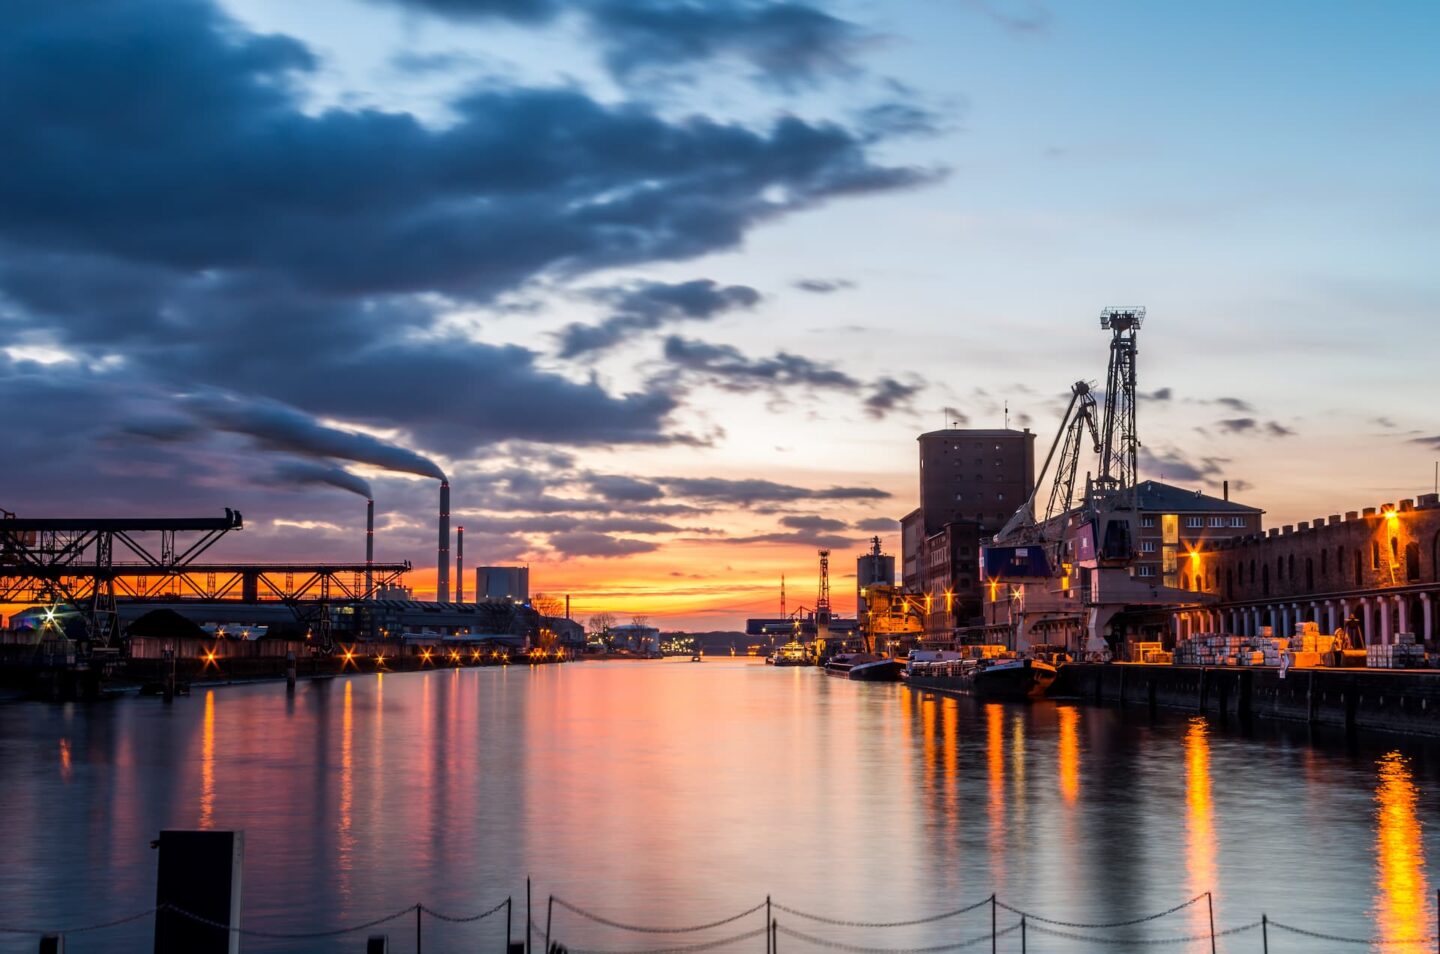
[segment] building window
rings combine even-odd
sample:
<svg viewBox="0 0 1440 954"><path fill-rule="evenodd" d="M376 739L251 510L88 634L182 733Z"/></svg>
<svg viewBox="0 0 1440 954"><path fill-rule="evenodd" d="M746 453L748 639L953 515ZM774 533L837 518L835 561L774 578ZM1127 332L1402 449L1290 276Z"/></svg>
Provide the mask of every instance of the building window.
<svg viewBox="0 0 1440 954"><path fill-rule="evenodd" d="M1152 553L1156 551L1156 541L1152 540L1143 540L1141 543L1141 552L1148 553Z"/></svg>
<svg viewBox="0 0 1440 954"><path fill-rule="evenodd" d="M955 501L963 501L964 497L963 493L955 493Z"/></svg>
<svg viewBox="0 0 1440 954"><path fill-rule="evenodd" d="M1155 575L1155 566L1152 564L1139 564L1137 567L1137 575L1140 577L1149 577L1153 578Z"/></svg>
<svg viewBox="0 0 1440 954"><path fill-rule="evenodd" d="M1233 516L1229 518L1229 526L1232 528L1245 528L1247 524L1245 516Z"/></svg>
<svg viewBox="0 0 1440 954"><path fill-rule="evenodd" d="M1219 516L1211 516L1209 519L1209 526L1213 528L1218 528L1226 526L1226 518Z"/></svg>
<svg viewBox="0 0 1440 954"><path fill-rule="evenodd" d="M1142 515L1141 520L1141 528L1154 528L1156 524L1154 515Z"/></svg>
<svg viewBox="0 0 1440 954"><path fill-rule="evenodd" d="M997 501L1004 501L1004 492L998 492L996 496Z"/></svg>
<svg viewBox="0 0 1440 954"><path fill-rule="evenodd" d="M1204 518L1200 516L1187 516L1185 519L1185 527L1190 529L1203 528L1204 526Z"/></svg>
<svg viewBox="0 0 1440 954"><path fill-rule="evenodd" d="M1380 567L1380 550L1378 542L1372 541L1372 568L1377 569Z"/></svg>

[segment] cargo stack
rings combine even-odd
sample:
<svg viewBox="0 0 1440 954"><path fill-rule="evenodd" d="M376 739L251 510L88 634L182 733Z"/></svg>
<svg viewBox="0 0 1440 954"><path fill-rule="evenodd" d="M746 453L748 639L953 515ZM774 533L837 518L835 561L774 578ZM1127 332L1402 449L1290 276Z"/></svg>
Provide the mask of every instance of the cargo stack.
<svg viewBox="0 0 1440 954"><path fill-rule="evenodd" d="M1175 664L1211 666L1279 666L1284 656L1289 653L1292 642L1289 638L1262 636L1239 636L1224 634L1200 634L1177 643L1173 657ZM1306 660L1308 664L1315 665L1319 663L1318 656L1313 662Z"/></svg>
<svg viewBox="0 0 1440 954"><path fill-rule="evenodd" d="M1366 666L1372 668L1402 669L1407 668L1422 668L1425 664L1425 655L1423 647L1416 645L1414 634L1402 633L1397 635L1397 643L1389 645L1371 645L1366 647Z"/></svg>

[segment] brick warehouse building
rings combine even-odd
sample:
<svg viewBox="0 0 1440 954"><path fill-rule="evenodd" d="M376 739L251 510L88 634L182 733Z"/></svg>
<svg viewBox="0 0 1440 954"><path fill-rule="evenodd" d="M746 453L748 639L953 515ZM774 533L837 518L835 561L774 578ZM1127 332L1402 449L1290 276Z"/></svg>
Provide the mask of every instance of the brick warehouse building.
<svg viewBox="0 0 1440 954"><path fill-rule="evenodd" d="M1270 626L1276 636L1289 636L1301 621L1315 621L1325 633L1333 633L1352 616L1362 628L1367 644L1393 644L1398 633L1413 633L1419 642L1434 643L1437 639L1437 602L1440 598L1440 497L1432 493L1417 498L1327 517L1218 542L1187 557L1192 571L1185 587L1203 594L1198 605L1177 608L1169 615L1176 637L1205 632L1258 635L1261 627Z"/></svg>
<svg viewBox="0 0 1440 954"><path fill-rule="evenodd" d="M979 567L979 543L1000 530L1019 506L1029 498L1034 485L1035 435L1028 430L947 428L919 435L919 508L902 518L902 578L906 588L921 595L926 601L925 630L930 636L949 637L955 629L981 617L983 602L983 582Z"/></svg>

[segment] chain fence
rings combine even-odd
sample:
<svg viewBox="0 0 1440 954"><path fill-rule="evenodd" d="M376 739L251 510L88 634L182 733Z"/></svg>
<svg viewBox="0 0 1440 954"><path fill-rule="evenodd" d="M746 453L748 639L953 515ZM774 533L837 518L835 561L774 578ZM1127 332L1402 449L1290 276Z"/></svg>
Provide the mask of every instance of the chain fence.
<svg viewBox="0 0 1440 954"><path fill-rule="evenodd" d="M1019 932L1023 949L1027 933L1110 948L1160 947L1193 944L1260 931L1267 951L1271 931L1329 944L1377 947L1436 947L1440 942L1440 932L1402 938L1358 937L1331 934L1272 920L1266 915L1255 921L1199 933L1159 937L1104 936L1086 932L1111 930L1155 922L1205 901L1214 903L1209 892L1204 892L1165 910L1126 920L1099 922L1073 921L1051 918L1007 904L993 894L965 906L927 916L905 920L869 921L825 916L780 904L769 898L727 917L688 926L641 925L606 917L552 894L547 903L603 927L636 934L665 935L697 934L723 927L764 912L766 923L752 930L678 946L651 949L591 950L555 944L553 949L571 954L691 954L734 946L771 934L820 948L858 954L937 954L969 948ZM424 917L451 924L471 924L513 909L513 898L508 898L477 914L462 915L442 912L419 903L361 923L319 931L287 932L261 930L232 925L190 912L172 904L164 904L121 917L60 929L38 929L0 925L0 935L37 937L77 935L126 925L149 917L167 914L243 937L270 940L308 941L354 934L411 916L416 918L417 936ZM777 913L831 927L872 930L925 926L987 908L991 908L991 926L984 932L955 941L926 947L874 947L821 937L783 925L773 916ZM531 916L521 925L549 946L556 935L549 914L544 929ZM1002 929L994 923L995 912L1002 910L1020 919Z"/></svg>

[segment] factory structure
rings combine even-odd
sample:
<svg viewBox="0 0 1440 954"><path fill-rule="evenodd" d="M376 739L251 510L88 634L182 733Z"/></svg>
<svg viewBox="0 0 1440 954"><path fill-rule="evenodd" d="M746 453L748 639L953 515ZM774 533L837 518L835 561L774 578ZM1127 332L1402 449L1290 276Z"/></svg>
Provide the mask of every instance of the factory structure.
<svg viewBox="0 0 1440 954"><path fill-rule="evenodd" d="M375 499L366 499L363 562L265 564L213 561L207 556L224 537L245 528L241 513L227 509L222 517L173 518L36 518L0 510L0 604L30 605L10 617L0 648L6 664L110 668L121 661L189 641L291 644L309 654L329 654L358 645L461 646L506 654L555 649L579 652L584 643L582 628L570 620L568 597L563 618L544 615L531 606L528 567L482 566L475 569L474 599L466 600L463 527L455 528L452 588L449 481L441 479L439 495L436 599L418 600L405 582L412 563L376 561ZM266 654L257 644L250 655Z"/></svg>

